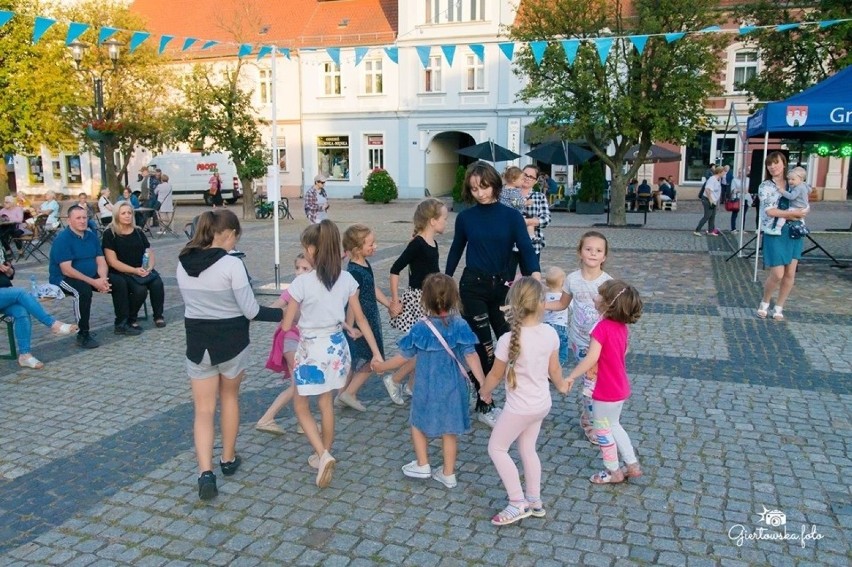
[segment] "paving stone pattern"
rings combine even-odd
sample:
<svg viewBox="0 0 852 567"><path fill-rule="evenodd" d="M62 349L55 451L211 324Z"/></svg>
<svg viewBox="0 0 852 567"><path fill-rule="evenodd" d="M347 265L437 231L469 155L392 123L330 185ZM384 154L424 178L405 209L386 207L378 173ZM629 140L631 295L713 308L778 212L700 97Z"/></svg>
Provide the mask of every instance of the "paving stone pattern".
<svg viewBox="0 0 852 567"><path fill-rule="evenodd" d="M173 275L181 240L159 239L154 244L167 287L167 329L147 329L141 337L120 338L112 335L112 309L108 296L95 299L93 322L105 344L97 351L80 351L71 340L53 340L42 327L34 330L34 354L48 363L43 371L22 371L12 361L0 361L0 393L5 418L0 425L0 565L393 565L440 566L491 564L534 565L848 565L852 554L852 504L850 446L852 439L852 310L850 273L812 255L803 261L783 324L754 317L765 271L754 283L749 259L726 259L736 247L734 237L696 237L690 232L699 212L687 202L678 212L650 214L648 228L592 228L601 219L555 213L542 263L575 270L577 239L588 229L603 230L611 244L606 270L637 285L645 301L645 315L632 329L628 365L634 390L622 416L646 475L620 486L592 486L587 478L602 467L598 450L586 442L579 427L577 395L557 396L539 438L546 517L496 529L488 519L505 505L505 493L486 452L490 430L478 423L460 442L457 489L405 478L398 468L412 458L406 408L393 406L376 377L360 392L368 412L340 410L334 453L339 462L331 487L319 491L306 461L310 451L288 407L278 419L288 433L278 438L253 430L253 424L282 387L279 378L263 368L273 325L252 325L252 364L241 396L242 427L237 447L245 463L234 477L219 476L220 497L207 504L197 500L189 387L184 371L182 310ZM413 201L377 207L344 200L331 209L341 226L360 221L376 228L379 250L372 262L380 284L386 287L388 269L410 236ZM246 265L258 284L272 280L271 223L248 221L239 247L247 252ZM281 272L289 282L304 218L282 224ZM786 535L810 534L808 541L757 539L782 532L760 520L765 509L786 514ZM821 204L812 225L839 225L852 211L848 204ZM849 259L849 234L826 236L834 255ZM19 265L19 281L47 273L44 264ZM383 318L387 352L400 335ZM55 315L68 318L70 301L47 305ZM430 444L433 466L440 466L440 443ZM442 265L451 239L451 231L441 239ZM180 211L187 219L198 210Z"/></svg>

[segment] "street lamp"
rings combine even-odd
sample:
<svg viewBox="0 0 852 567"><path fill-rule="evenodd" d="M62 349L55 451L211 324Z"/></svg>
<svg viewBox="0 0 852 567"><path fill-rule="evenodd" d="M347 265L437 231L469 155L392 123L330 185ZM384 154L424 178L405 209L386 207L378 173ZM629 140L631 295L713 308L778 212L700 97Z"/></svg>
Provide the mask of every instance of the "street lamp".
<svg viewBox="0 0 852 567"><path fill-rule="evenodd" d="M95 71L83 68L81 65L84 54L89 45L76 39L68 45L76 68L79 72L88 74L93 79L94 100L97 120L103 120L104 116L103 83L103 79L107 74L115 71L120 54L120 48L124 44L115 39L110 39L102 43L107 46L109 58L112 64L112 68L105 68L99 73ZM104 139L99 140L101 188L107 187L106 180L106 167L105 144Z"/></svg>

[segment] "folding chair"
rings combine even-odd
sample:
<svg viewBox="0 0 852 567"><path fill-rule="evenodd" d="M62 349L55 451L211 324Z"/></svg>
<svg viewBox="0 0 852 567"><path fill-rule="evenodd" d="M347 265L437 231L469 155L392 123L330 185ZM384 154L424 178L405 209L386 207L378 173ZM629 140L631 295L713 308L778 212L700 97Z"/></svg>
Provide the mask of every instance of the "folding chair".
<svg viewBox="0 0 852 567"><path fill-rule="evenodd" d="M158 237L168 235L178 238L178 235L173 231L172 225L174 218L174 213L162 213L158 210L153 212L159 226L159 230L154 234Z"/></svg>
<svg viewBox="0 0 852 567"><path fill-rule="evenodd" d="M47 216L38 216L35 220L32 226L32 233L13 238L13 242L15 242L22 246L18 259L26 260L33 256L39 262L43 261L38 257L40 256L46 261L50 258L40 249L43 245L51 241L57 231L46 226Z"/></svg>

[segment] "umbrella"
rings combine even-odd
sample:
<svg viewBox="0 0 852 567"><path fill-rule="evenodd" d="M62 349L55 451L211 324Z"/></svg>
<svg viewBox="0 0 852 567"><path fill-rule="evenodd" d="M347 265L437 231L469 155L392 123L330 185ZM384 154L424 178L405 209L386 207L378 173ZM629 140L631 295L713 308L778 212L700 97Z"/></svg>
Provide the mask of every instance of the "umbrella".
<svg viewBox="0 0 852 567"><path fill-rule="evenodd" d="M489 140L478 144L457 150L457 153L463 155L474 158L492 162L496 162L511 161L522 156L512 151Z"/></svg>
<svg viewBox="0 0 852 567"><path fill-rule="evenodd" d="M647 163L672 162L676 162L681 160L681 154L658 145L653 144L648 151L647 155L643 161ZM636 160L639 150L639 145L633 145L628 151L625 157L625 161L632 162Z"/></svg>
<svg viewBox="0 0 852 567"><path fill-rule="evenodd" d="M541 145L526 154L528 156L545 163L556 165L577 165L586 162L594 156L594 153L576 144L564 141L553 141Z"/></svg>

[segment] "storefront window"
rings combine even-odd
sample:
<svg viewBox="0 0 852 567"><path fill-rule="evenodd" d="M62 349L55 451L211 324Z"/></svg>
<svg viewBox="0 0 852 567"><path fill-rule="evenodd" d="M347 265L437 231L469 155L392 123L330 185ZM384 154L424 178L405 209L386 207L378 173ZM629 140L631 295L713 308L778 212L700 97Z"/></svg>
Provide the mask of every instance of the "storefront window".
<svg viewBox="0 0 852 567"><path fill-rule="evenodd" d="M61 180L61 162L59 156L52 156L51 160L52 178L55 180Z"/></svg>
<svg viewBox="0 0 852 567"><path fill-rule="evenodd" d="M716 156L711 156L711 148L712 132L699 132L694 139L689 142L686 147L684 180L687 182L701 182L710 162L714 160Z"/></svg>
<svg viewBox="0 0 852 567"><path fill-rule="evenodd" d="M65 159L66 163L67 179L67 184L82 184L82 172L80 159L80 155L66 155Z"/></svg>
<svg viewBox="0 0 852 567"><path fill-rule="evenodd" d="M29 181L31 185L42 184L44 183L43 161L41 156L28 156Z"/></svg>
<svg viewBox="0 0 852 567"><path fill-rule="evenodd" d="M384 158L383 135L368 135L366 137L368 152L368 167L369 171L379 168L384 169Z"/></svg>
<svg viewBox="0 0 852 567"><path fill-rule="evenodd" d="M350 167L349 152L349 136L319 136L317 139L318 155L318 164L320 173L332 180L349 180L349 171Z"/></svg>

